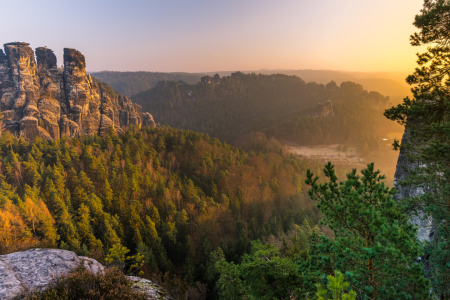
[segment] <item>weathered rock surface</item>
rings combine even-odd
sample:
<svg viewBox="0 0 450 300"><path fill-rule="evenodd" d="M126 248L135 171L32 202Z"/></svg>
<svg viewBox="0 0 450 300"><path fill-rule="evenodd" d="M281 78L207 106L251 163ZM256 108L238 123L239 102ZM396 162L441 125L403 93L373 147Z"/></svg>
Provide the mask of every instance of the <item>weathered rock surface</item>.
<svg viewBox="0 0 450 300"><path fill-rule="evenodd" d="M399 199L418 196L424 193L423 187L409 186L405 186L401 187L399 183L407 178L409 171L414 169L420 167L420 162L416 161L412 161L408 160L407 153L405 149L401 149L400 151L396 168L394 186L399 192L395 195L394 194L394 199L401 200ZM421 242L426 241L430 241L433 236L434 232L434 227L431 219L425 220L421 217L415 217L410 221L418 227L418 238ZM410 132L406 128L402 138L401 144L406 144L410 137Z"/></svg>
<svg viewBox="0 0 450 300"><path fill-rule="evenodd" d="M26 290L33 290L47 287L54 277L60 276L70 272L76 268L81 264L80 258L73 252L69 251L54 249L33 249L27 251L14 253L6 255L0 256L0 299L12 299L22 294Z"/></svg>
<svg viewBox="0 0 450 300"><path fill-rule="evenodd" d="M5 128L17 136L21 136L30 141L39 136L45 139L56 139L64 136L75 137L81 134L91 135L96 134L105 135L111 126L120 134L132 125L145 126L156 126L151 114L142 113L141 107L133 103L126 97L119 95L113 95L102 86L95 82L86 72L86 66L85 57L77 50L64 48L64 70L57 69L57 61L53 51L45 47L36 48L34 53L27 43L16 42L4 45L5 52L0 48L0 110L2 111Z"/></svg>
<svg viewBox="0 0 450 300"><path fill-rule="evenodd" d="M334 116L334 112L332 106L332 102L329 100L323 103L320 103L313 107L311 112L311 116L315 118L318 117L330 117Z"/></svg>
<svg viewBox="0 0 450 300"><path fill-rule="evenodd" d="M419 196L426 192L424 188L410 185L401 187L400 182L408 178L409 171L422 167L420 161L413 161L409 160L407 151L403 148L400 151L396 168L394 186L399 191L393 198L399 200L403 198L407 198ZM440 237L436 225L431 218L425 218L423 214L419 212L418 216L413 216L409 221L418 227L417 238L420 242L435 242ZM430 264L429 263L429 254L426 253L417 260L423 262L425 277L430 277L432 273ZM410 137L410 131L407 126L404 132L401 143L406 145L409 141Z"/></svg>
<svg viewBox="0 0 450 300"><path fill-rule="evenodd" d="M152 115L150 113L146 112L147 113L143 113L142 118L142 126L149 127L156 127L156 124L154 120Z"/></svg>
<svg viewBox="0 0 450 300"><path fill-rule="evenodd" d="M132 276L128 276L128 278L132 283L132 287L133 289L143 293L146 294L149 300L158 299L167 300L172 299L168 294L157 285L152 282L152 281L138 277Z"/></svg>
<svg viewBox="0 0 450 300"><path fill-rule="evenodd" d="M399 200L405 198L415 197L423 194L424 192L423 187L409 186L400 186L400 182L406 179L408 175L408 171L415 169L420 167L420 162L417 161L413 162L408 160L407 153L404 149L401 149L399 154L396 168L395 172L395 176L394 187L399 191L393 198ZM418 227L417 237L421 242L426 241L430 241L433 235L434 231L432 220L424 220L420 217L415 217L410 221ZM406 144L409 140L410 132L406 128L402 138L402 144Z"/></svg>
<svg viewBox="0 0 450 300"><path fill-rule="evenodd" d="M30 250L0 256L0 300L5 300L14 299L21 296L23 292L47 288L54 279L62 275L69 273L82 265L88 270L92 271L96 274L104 271L105 267L94 259L86 257L78 257L74 252L65 250L53 249L34 249ZM160 287L149 280L132 276L127 276L132 283L132 288L141 292L147 295L149 299L171 299Z"/></svg>

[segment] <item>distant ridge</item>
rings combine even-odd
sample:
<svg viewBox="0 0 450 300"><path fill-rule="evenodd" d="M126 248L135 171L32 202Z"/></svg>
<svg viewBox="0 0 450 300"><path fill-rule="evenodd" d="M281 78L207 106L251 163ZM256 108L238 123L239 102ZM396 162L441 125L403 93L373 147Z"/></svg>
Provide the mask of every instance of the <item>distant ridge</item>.
<svg viewBox="0 0 450 300"><path fill-rule="evenodd" d="M410 94L410 88L405 82L406 74L391 72L354 72L327 70L311 70L262 69L258 70L250 70L240 71L243 73L252 73L268 75L276 74L293 75L299 77L307 82L315 82L319 84L326 84L334 80L338 85L342 82L347 81L351 81L363 85L364 89L371 91L377 91L385 95L390 96L393 104L399 103L402 99ZM124 95L130 97L144 91L156 86L157 82L162 80L183 81L189 84L194 84L200 82L201 78L206 75L211 76L218 74L222 77L231 75L234 71L198 72L200 73L173 72L169 73L159 72L148 72L144 71L134 72L105 71L89 73L94 77L106 82L114 87L114 89Z"/></svg>

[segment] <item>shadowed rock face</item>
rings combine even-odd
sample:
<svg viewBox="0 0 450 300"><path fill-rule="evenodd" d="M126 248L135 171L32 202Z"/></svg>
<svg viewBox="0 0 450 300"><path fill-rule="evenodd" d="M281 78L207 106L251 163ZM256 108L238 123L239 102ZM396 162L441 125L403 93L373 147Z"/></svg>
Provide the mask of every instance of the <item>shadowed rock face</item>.
<svg viewBox="0 0 450 300"><path fill-rule="evenodd" d="M35 54L27 43L5 43L4 50L0 49L0 108L2 112L5 128L17 136L21 136L30 142L38 136L50 140L59 138L63 136L75 137L81 134L91 135L96 134L105 135L112 126L118 133L122 133L129 127L135 125L142 126L156 126L152 116L147 113L143 114L140 106L133 103L127 97L111 95L100 87L86 72L86 66L85 57L78 51L74 49L64 49L64 69L62 73L57 67L57 61L53 51L45 47L36 48Z"/></svg>
<svg viewBox="0 0 450 300"><path fill-rule="evenodd" d="M407 178L410 171L420 167L420 162L416 161L411 161L407 158L408 154L405 149L401 149L400 151L396 168L394 186L399 192L395 195L394 194L394 199L399 200L403 198L407 198L419 196L425 192L422 187L412 186L401 186L399 183ZM417 238L422 242L432 240L435 230L433 223L431 219L425 220L421 217L413 217L410 221L418 227L418 234ZM409 140L410 136L410 132L408 128L406 128L402 138L402 144L406 144Z"/></svg>

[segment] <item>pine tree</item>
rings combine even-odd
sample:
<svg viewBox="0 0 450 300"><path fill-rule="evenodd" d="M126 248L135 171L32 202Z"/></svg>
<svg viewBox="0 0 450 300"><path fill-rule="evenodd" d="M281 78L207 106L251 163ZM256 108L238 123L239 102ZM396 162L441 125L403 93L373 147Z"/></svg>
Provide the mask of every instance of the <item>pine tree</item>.
<svg viewBox="0 0 450 300"><path fill-rule="evenodd" d="M207 282L208 270L210 267L210 253L212 252L212 248L209 240L207 236L204 236L198 252L200 253L198 255L200 259L197 264L197 267L198 277L202 279L202 282Z"/></svg>
<svg viewBox="0 0 450 300"><path fill-rule="evenodd" d="M194 280L196 268L195 267L195 247L190 236L188 234L184 248L186 252L186 258L183 267L184 278L185 278L188 284L192 284Z"/></svg>
<svg viewBox="0 0 450 300"><path fill-rule="evenodd" d="M347 181L338 183L334 167L330 162L324 167L324 174L330 181L323 184L317 184L318 178L308 169L306 183L312 187L308 192L310 198L318 202L318 206L324 215L324 223L334 230L336 238L334 242L322 237L319 245L310 251L311 258L307 261L299 264L301 273L307 276L311 272L323 266L322 270L317 270L324 275L332 275L330 270L340 270L346 274L346 278L357 294L368 299L426 299L429 295L428 281L424 277L422 266L413 261L420 255L420 245L416 238L416 228L408 222L408 217L401 211L400 206L392 197L396 191L385 187L383 182L384 176L380 175L380 171L375 171L373 163L368 165L367 169L361 170L362 177L356 175L356 169L347 175Z"/></svg>
<svg viewBox="0 0 450 300"><path fill-rule="evenodd" d="M136 249L136 253L138 253L144 256L144 260L146 264L153 273L157 273L159 271L155 257L151 248L150 248L145 244L141 242L137 245Z"/></svg>
<svg viewBox="0 0 450 300"><path fill-rule="evenodd" d="M77 231L80 237L80 242L83 244L88 245L93 237L93 234L90 222L90 213L89 209L86 205L82 204L81 204L78 210L78 216L79 220L77 223Z"/></svg>
<svg viewBox="0 0 450 300"><path fill-rule="evenodd" d="M104 205L105 209L107 212L111 212L112 208L113 198L113 191L110 186L109 182L107 178L105 178L103 184L102 197L101 197L103 205Z"/></svg>
<svg viewBox="0 0 450 300"><path fill-rule="evenodd" d="M154 223L155 228L158 229L159 229L161 220L160 217L158 210L155 206L152 206L150 210L150 215L149 213L150 218Z"/></svg>

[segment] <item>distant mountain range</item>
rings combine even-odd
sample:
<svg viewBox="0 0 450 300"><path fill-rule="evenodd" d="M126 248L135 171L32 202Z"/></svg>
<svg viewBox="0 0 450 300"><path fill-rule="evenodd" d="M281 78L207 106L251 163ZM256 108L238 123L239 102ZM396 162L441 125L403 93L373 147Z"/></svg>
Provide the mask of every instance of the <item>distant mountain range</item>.
<svg viewBox="0 0 450 300"><path fill-rule="evenodd" d="M376 91L382 94L390 97L393 104L399 103L404 97L410 95L410 87L405 83L406 73L394 72L353 72L326 70L294 70L276 69L272 70L265 69L253 70L241 71L244 73L252 73L269 75L276 74L295 75L307 82L315 82L321 84L326 84L334 80L338 85L344 81L350 81L361 84L367 91ZM202 76L218 74L222 77L231 75L234 71L203 72L201 73L185 73L181 72L173 73L151 72L128 72L102 71L89 73L94 77L99 79L113 86L113 88L121 94L129 97L154 87L158 81L166 80L179 81L183 81L189 84L194 84L200 81Z"/></svg>

